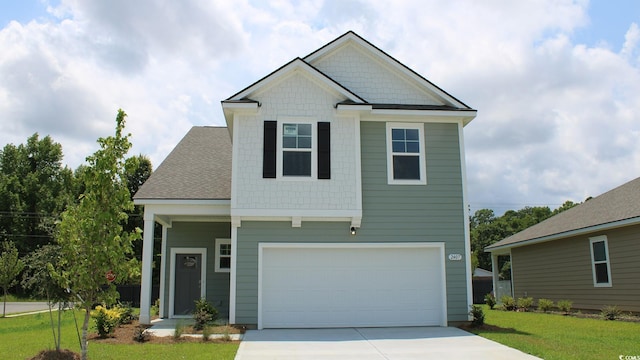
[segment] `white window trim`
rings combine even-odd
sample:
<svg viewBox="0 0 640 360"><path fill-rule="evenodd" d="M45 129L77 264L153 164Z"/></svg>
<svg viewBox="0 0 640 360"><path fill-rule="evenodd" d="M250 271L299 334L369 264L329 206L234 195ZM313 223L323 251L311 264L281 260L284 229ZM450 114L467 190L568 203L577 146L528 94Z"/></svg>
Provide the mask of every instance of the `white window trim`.
<svg viewBox="0 0 640 360"><path fill-rule="evenodd" d="M215 241L215 261L214 259L215 267L215 272L219 272L228 273L232 270L229 268L220 268L220 245L227 244L227 245L231 245L231 239L229 238L216 238ZM233 250L230 256L230 260L233 256Z"/></svg>
<svg viewBox="0 0 640 360"><path fill-rule="evenodd" d="M291 181L302 181L317 180L317 121L315 118L303 117L278 117L277 122L277 140L276 169L276 179ZM311 141L312 141L311 152L311 176L283 176L283 151L297 151L290 149L284 149L282 140L283 132L282 128L284 123L305 124L311 124L312 128Z"/></svg>
<svg viewBox="0 0 640 360"><path fill-rule="evenodd" d="M590 246L591 262L593 281L594 287L612 287L612 277L610 263L610 257L608 247L608 241L607 236L603 235L589 238L590 242ZM593 244L597 242L604 242L604 245L606 260L605 262L607 267L608 283L598 283L596 275L596 262L594 258ZM597 263L603 263L602 261Z"/></svg>
<svg viewBox="0 0 640 360"><path fill-rule="evenodd" d="M387 161L388 184L393 185L427 185L425 153L425 142L424 123L405 123L387 122L386 125ZM416 180L397 180L393 178L393 159L392 136L392 129L417 129L419 133L419 137L420 141L419 145L419 149L420 179Z"/></svg>

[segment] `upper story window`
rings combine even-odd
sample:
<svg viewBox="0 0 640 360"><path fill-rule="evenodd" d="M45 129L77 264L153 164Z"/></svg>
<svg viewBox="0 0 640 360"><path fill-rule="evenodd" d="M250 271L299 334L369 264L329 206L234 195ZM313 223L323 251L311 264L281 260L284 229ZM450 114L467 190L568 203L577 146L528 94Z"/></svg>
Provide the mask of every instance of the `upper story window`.
<svg viewBox="0 0 640 360"><path fill-rule="evenodd" d="M590 239L593 281L595 287L612 287L611 277L611 273L609 256L607 238L606 236L597 236Z"/></svg>
<svg viewBox="0 0 640 360"><path fill-rule="evenodd" d="M312 137L312 124L306 123L282 123L282 176L305 176L310 177L312 174L312 155L314 151Z"/></svg>
<svg viewBox="0 0 640 360"><path fill-rule="evenodd" d="M278 121L264 121L263 162L263 178L298 179L331 179L330 122L318 122L303 118L285 118Z"/></svg>
<svg viewBox="0 0 640 360"><path fill-rule="evenodd" d="M426 164L425 159L424 126L422 123L418 124L400 123L387 123L386 129L387 133L386 137L387 143L387 158L388 184L410 184L421 185L426 184Z"/></svg>

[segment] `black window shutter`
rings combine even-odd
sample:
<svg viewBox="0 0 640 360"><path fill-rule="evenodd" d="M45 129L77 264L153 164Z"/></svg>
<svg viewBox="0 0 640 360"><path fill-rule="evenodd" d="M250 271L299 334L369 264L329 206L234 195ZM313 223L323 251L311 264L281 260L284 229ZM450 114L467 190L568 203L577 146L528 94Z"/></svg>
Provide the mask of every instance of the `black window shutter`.
<svg viewBox="0 0 640 360"><path fill-rule="evenodd" d="M318 179L330 179L331 177L330 145L330 122L318 122L317 128L318 130Z"/></svg>
<svg viewBox="0 0 640 360"><path fill-rule="evenodd" d="M264 121L263 155L263 178L276 178L276 157L277 125L277 121Z"/></svg>

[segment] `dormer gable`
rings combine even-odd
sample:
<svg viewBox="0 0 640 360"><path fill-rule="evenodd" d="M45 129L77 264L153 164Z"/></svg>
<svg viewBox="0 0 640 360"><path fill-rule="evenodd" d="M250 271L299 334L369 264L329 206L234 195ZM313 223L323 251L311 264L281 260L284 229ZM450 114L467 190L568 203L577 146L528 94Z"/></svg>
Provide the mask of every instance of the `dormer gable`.
<svg viewBox="0 0 640 360"><path fill-rule="evenodd" d="M304 57L305 61L363 98L369 103L390 104L442 106L462 110L471 110L471 108L426 79L377 47L353 32L349 31L321 48Z"/></svg>

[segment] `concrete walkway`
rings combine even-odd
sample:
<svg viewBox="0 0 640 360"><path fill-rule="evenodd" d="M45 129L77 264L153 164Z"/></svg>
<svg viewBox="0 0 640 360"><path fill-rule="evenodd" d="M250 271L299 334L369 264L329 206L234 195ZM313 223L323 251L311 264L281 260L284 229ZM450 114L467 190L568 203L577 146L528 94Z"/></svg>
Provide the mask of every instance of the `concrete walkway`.
<svg viewBox="0 0 640 360"><path fill-rule="evenodd" d="M31 314L50 310L46 302L6 302L6 317L12 317ZM0 315L2 315L2 309L0 308ZM0 307L4 306L0 301ZM57 306L55 308L57 311Z"/></svg>
<svg viewBox="0 0 640 360"><path fill-rule="evenodd" d="M433 359L516 360L533 360L538 358L489 340L452 327L405 327L401 328L351 328L329 329L275 329L247 331L236 355L235 360L274 359L286 360L307 359L331 360L338 359L365 359L369 360L382 359L388 360Z"/></svg>
<svg viewBox="0 0 640 360"><path fill-rule="evenodd" d="M157 319L152 321L152 326L144 331L145 333L153 336L162 337L166 337L173 336L178 325L183 326L191 326L195 323L193 319ZM229 334L229 338L232 340L242 340L243 334ZM209 339L224 338L225 334L212 334ZM194 334L183 334L184 337L202 337L202 335ZM224 325L228 322L225 320L218 320L216 323L220 325Z"/></svg>

